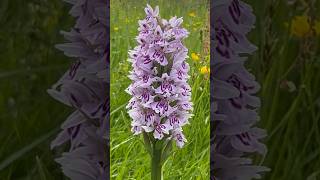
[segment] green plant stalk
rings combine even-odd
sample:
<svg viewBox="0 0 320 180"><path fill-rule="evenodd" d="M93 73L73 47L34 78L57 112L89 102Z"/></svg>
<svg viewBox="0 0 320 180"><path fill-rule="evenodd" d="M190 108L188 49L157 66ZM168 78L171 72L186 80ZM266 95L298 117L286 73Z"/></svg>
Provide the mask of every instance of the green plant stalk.
<svg viewBox="0 0 320 180"><path fill-rule="evenodd" d="M172 149L172 140L167 140L165 141L161 140L157 140L149 136L149 134L145 132L143 132L144 142L145 147L149 154L150 154L151 160L151 180L161 180L163 179L162 175L162 166L169 156Z"/></svg>
<svg viewBox="0 0 320 180"><path fill-rule="evenodd" d="M144 144L145 148L150 155L151 161L151 180L162 180L162 165L165 160L163 158L164 154L163 156L162 151L168 144L164 144L164 142L163 141L159 141L149 136L149 134L145 132L143 132L143 134Z"/></svg>
<svg viewBox="0 0 320 180"><path fill-rule="evenodd" d="M151 180L162 180L162 165L161 161L162 149L161 147L157 147L156 144L158 142L155 142L153 148L153 150L151 158Z"/></svg>

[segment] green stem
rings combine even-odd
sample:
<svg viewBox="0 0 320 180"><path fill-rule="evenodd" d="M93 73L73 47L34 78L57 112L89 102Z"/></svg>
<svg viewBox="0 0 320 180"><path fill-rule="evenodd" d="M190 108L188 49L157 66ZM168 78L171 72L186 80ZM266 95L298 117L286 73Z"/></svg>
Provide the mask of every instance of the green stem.
<svg viewBox="0 0 320 180"><path fill-rule="evenodd" d="M161 160L162 148L157 147L156 144L158 142L155 142L153 148L153 150L151 158L151 180L162 180L162 167Z"/></svg>

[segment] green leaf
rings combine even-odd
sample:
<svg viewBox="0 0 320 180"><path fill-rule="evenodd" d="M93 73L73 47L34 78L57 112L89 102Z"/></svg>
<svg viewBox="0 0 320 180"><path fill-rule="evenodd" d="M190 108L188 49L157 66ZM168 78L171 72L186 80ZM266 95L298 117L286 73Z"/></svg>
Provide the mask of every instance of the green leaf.
<svg viewBox="0 0 320 180"><path fill-rule="evenodd" d="M31 150L36 147L43 142L49 138L54 134L56 134L58 132L59 128L56 128L46 134L43 135L34 141L30 144L24 147L11 155L0 163L0 171L2 170L21 157Z"/></svg>
<svg viewBox="0 0 320 180"><path fill-rule="evenodd" d="M161 160L161 164L163 164L171 154L172 146L172 140L168 140L168 142L166 144L162 153Z"/></svg>
<svg viewBox="0 0 320 180"><path fill-rule="evenodd" d="M149 154L152 156L152 147L149 135L145 132L143 132L144 145Z"/></svg>
<svg viewBox="0 0 320 180"><path fill-rule="evenodd" d="M46 175L44 174L46 174L42 163L39 157L37 156L36 155L36 160L39 174L40 178L40 180L47 180Z"/></svg>

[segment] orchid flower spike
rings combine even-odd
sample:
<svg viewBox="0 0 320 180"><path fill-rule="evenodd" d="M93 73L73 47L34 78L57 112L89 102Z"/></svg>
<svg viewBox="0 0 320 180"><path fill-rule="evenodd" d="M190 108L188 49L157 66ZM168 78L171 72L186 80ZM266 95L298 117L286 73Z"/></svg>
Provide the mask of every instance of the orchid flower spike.
<svg viewBox="0 0 320 180"><path fill-rule="evenodd" d="M255 17L250 6L239 0L217 0L214 4L212 11L213 15L211 20L212 28L211 42L213 47L213 59L211 62L211 68L213 71L211 78L213 85L211 89L212 111L211 109L212 126L211 153L211 177L215 180L236 179L247 180L261 177L261 173L269 170L268 168L261 166L254 165L248 156L254 153L258 153L265 157L268 148L259 141L266 136L265 130L255 127L255 125L259 119L257 111L260 106L260 99L255 96L261 86L256 82L254 76L248 72L244 65L245 55L250 54L257 48L249 42L246 37L247 33L252 29L255 21Z"/></svg>
<svg viewBox="0 0 320 180"><path fill-rule="evenodd" d="M129 51L130 62L132 63L132 70L129 76L132 82L126 91L132 96L127 107L130 116L132 120L132 131L135 136L144 132L153 134L153 138L158 140L167 139L171 139L175 140L178 147L182 147L187 141L183 134L182 127L188 123L188 120L191 116L192 105L191 98L191 89L187 82L189 77L188 73L189 69L189 65L186 61L188 50L183 44L182 40L188 36L188 31L180 26L184 20L174 17L169 20L161 19L159 15L159 7L152 8L148 4L145 9L146 15L145 19L139 21L139 34L136 38L138 44L133 50Z"/></svg>
<svg viewBox="0 0 320 180"><path fill-rule="evenodd" d="M61 165L63 173L72 180L87 179L91 179L102 180L109 179L109 99L108 94L109 88L109 40L108 14L107 11L108 6L107 1L101 0L79 1L65 0L73 6L70 12L76 19L76 23L70 32L61 32L69 42L55 46L63 51L66 56L71 57L74 62L66 73L62 76L60 80L47 91L52 97L66 105L72 107L74 111L61 126L61 131L51 144L51 149L66 144L70 145L69 150L55 160Z"/></svg>

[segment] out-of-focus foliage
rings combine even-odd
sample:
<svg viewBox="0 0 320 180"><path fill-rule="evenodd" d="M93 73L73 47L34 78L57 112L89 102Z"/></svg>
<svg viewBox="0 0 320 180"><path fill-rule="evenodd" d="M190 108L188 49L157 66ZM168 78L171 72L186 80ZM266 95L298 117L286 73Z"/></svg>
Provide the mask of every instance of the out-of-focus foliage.
<svg viewBox="0 0 320 180"><path fill-rule="evenodd" d="M67 115L68 110L49 96L46 91L59 77L68 67L68 61L65 56L54 48L55 44L63 42L63 37L59 33L60 29L70 30L73 19L68 14L68 8L62 0L0 0L0 7L0 106L0 179L6 180L13 179L62 179L62 174L58 166L54 161L54 156L49 148L50 141L55 133L57 128Z"/></svg>
<svg viewBox="0 0 320 180"><path fill-rule="evenodd" d="M298 180L318 177L320 165L320 90L320 63L319 38L320 1L311 0L309 1L293 0L289 1L285 0L280 1L276 0L265 1L245 0L252 5L257 18L256 28L251 33L251 41L259 46L259 51L252 57L253 59L248 67L258 78L259 83L262 85L260 96L262 101L261 112L261 126L267 129L269 135L265 142L268 147L268 153L264 161L266 166L272 169L264 178L269 180L287 179Z"/></svg>

